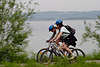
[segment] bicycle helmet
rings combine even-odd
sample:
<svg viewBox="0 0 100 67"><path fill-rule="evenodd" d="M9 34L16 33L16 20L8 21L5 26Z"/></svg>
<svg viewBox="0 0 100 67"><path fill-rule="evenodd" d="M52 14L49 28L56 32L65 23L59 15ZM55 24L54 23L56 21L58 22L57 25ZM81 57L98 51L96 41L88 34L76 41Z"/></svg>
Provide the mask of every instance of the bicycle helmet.
<svg viewBox="0 0 100 67"><path fill-rule="evenodd" d="M49 31L51 31L54 27L54 25L50 25L49 27Z"/></svg>
<svg viewBox="0 0 100 67"><path fill-rule="evenodd" d="M56 20L56 25L62 24L64 22L60 19Z"/></svg>

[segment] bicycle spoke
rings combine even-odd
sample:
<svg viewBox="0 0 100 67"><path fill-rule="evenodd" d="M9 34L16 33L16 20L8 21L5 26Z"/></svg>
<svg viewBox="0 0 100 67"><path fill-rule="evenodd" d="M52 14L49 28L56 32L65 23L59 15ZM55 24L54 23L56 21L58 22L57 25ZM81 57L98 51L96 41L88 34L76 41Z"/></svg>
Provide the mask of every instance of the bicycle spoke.
<svg viewBox="0 0 100 67"><path fill-rule="evenodd" d="M80 49L74 49L73 51L73 55L77 57L85 57L85 53Z"/></svg>
<svg viewBox="0 0 100 67"><path fill-rule="evenodd" d="M52 55L50 51L44 51L41 56L40 58L40 62L43 63L50 63L52 59L53 56Z"/></svg>
<svg viewBox="0 0 100 67"><path fill-rule="evenodd" d="M37 62L41 62L39 60L41 55L44 54L42 53L48 49L45 48L40 50L39 50L36 57Z"/></svg>

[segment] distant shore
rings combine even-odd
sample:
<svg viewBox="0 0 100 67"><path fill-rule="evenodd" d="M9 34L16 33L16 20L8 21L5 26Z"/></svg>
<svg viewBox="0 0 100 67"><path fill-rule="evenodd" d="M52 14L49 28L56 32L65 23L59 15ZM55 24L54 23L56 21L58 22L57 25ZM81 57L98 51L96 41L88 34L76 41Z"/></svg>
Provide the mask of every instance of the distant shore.
<svg viewBox="0 0 100 67"><path fill-rule="evenodd" d="M86 12L74 11L62 12L64 11L58 12L60 11L49 11L47 12L38 12L32 15L31 18L28 19L32 21L34 20L36 21L40 21L44 20L42 21L47 20L55 20L59 18L65 20L88 20L95 19L93 20L98 19L98 16L100 16L100 11L90 11Z"/></svg>

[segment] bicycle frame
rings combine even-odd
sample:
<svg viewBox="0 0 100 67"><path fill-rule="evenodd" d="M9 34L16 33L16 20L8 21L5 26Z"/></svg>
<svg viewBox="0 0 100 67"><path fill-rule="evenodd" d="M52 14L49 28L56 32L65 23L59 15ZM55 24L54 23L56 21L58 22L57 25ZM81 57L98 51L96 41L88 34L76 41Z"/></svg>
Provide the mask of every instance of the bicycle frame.
<svg viewBox="0 0 100 67"><path fill-rule="evenodd" d="M48 47L50 51L56 55L57 56L62 56L63 55L64 56L65 55L63 49L59 48L56 44L55 42L51 42L53 43L49 43L49 47Z"/></svg>

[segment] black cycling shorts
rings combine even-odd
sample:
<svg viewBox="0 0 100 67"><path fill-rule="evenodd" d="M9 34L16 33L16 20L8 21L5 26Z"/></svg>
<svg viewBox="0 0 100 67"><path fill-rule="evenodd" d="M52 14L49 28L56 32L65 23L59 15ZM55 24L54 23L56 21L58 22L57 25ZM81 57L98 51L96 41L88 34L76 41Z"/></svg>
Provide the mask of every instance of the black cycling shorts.
<svg viewBox="0 0 100 67"><path fill-rule="evenodd" d="M60 38L63 43L64 41L66 45L67 43L68 46L73 45L71 46L76 46L76 43L75 43L77 40L75 36L69 36L65 38L62 37Z"/></svg>

